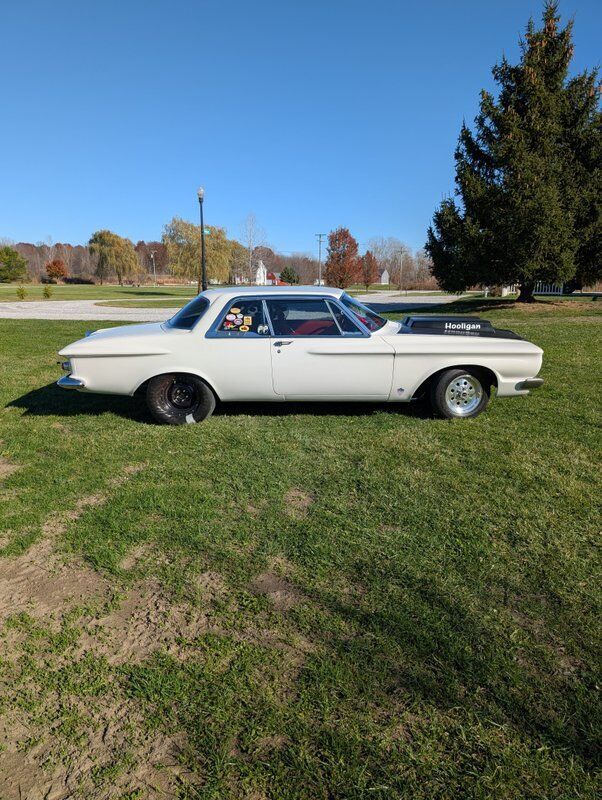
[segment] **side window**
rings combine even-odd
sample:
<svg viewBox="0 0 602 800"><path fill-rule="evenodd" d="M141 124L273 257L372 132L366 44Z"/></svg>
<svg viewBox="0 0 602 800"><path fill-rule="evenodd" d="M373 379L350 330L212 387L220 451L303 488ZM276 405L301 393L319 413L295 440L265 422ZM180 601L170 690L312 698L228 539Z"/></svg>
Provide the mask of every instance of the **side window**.
<svg viewBox="0 0 602 800"><path fill-rule="evenodd" d="M362 335L362 331L358 327L340 308L339 306L334 303L328 302L328 305L332 312L343 334L349 334Z"/></svg>
<svg viewBox="0 0 602 800"><path fill-rule="evenodd" d="M226 333L237 336L249 333L254 334L265 335L270 333L264 317L263 304L260 299L245 299L241 298L234 301L225 311L222 316L219 326L217 330L221 333Z"/></svg>
<svg viewBox="0 0 602 800"><path fill-rule="evenodd" d="M274 335L279 336L315 336L340 335L340 331L325 300L321 299L288 299L276 300L268 299L267 304Z"/></svg>

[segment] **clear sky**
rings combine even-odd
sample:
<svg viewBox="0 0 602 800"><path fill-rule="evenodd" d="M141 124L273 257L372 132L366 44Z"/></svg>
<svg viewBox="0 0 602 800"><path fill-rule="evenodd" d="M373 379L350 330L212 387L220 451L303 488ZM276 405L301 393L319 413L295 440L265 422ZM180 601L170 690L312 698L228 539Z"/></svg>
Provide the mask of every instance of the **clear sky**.
<svg viewBox="0 0 602 800"><path fill-rule="evenodd" d="M504 54L516 60L519 37L530 15L540 19L541 3L534 0L370 0L0 0L0 81L2 116L0 127L0 237L33 242L47 238L83 244L97 228L109 228L134 240L159 238L163 224L176 214L196 221L198 184L204 184L206 223L222 225L236 238L245 215L252 210L267 233L267 241L280 251L316 251L315 234L345 224L362 244L375 235L395 235L414 247L421 247L435 205L453 189L453 152L462 118L474 118L480 88L492 86L490 67ZM575 17L575 71L600 63L601 0L562 0L562 18Z"/></svg>

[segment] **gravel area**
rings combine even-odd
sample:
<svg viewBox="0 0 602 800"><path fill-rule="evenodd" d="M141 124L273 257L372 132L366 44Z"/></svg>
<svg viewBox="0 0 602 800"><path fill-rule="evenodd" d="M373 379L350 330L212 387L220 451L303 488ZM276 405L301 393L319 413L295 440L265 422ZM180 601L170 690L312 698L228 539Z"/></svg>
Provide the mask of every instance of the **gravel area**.
<svg viewBox="0 0 602 800"><path fill-rule="evenodd" d="M119 307L113 308L97 304L108 301L104 300L86 300L26 301L0 302L0 318L15 319L82 320L110 320L115 321L150 322L163 321L173 316L177 308L130 308ZM455 295L418 296L412 301L411 296L393 292L384 292L380 294L373 293L358 296L359 300L367 303L377 311L402 311L412 309L417 311L428 310L429 305L450 302L459 298Z"/></svg>

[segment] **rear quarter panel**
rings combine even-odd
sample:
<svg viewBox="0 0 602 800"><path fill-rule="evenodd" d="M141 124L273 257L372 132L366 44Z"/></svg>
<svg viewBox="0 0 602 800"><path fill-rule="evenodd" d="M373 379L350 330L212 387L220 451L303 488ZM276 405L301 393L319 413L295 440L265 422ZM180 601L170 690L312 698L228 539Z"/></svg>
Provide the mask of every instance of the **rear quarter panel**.
<svg viewBox="0 0 602 800"><path fill-rule="evenodd" d="M537 375L542 363L542 350L534 344L520 340L465 336L399 334L383 337L395 350L393 381L391 396L392 400L408 401L427 378L443 369L461 366L480 366L492 370L497 378L498 396L509 396L519 394L528 394L528 390L516 390L516 384L523 380Z"/></svg>

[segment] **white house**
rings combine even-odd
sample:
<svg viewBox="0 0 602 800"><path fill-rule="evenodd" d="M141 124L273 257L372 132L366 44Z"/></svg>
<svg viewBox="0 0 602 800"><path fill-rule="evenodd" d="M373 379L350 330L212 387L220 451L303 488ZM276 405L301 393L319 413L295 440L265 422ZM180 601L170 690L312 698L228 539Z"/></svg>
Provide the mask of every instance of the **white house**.
<svg viewBox="0 0 602 800"><path fill-rule="evenodd" d="M256 271L255 275L255 279L254 284L264 286L268 284L267 270L262 260L259 260Z"/></svg>
<svg viewBox="0 0 602 800"><path fill-rule="evenodd" d="M379 279L379 283L382 285L389 285L390 283L390 275L387 269L385 268L381 274Z"/></svg>

